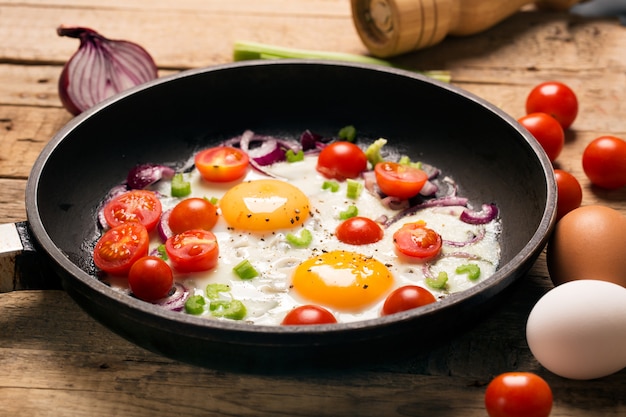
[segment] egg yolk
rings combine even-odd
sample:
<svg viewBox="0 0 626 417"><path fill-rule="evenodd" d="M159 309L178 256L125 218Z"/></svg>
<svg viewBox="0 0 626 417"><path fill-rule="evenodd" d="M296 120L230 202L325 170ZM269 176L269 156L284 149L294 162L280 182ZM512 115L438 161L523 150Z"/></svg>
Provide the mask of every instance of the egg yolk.
<svg viewBox="0 0 626 417"><path fill-rule="evenodd" d="M304 261L295 270L292 279L292 284L295 291L308 300L322 305L341 310L352 311L366 307L382 298L392 286L394 279L391 273L385 265L373 258L352 252L339 250L329 252Z"/></svg>
<svg viewBox="0 0 626 417"><path fill-rule="evenodd" d="M220 200L220 206L223 217L229 226L238 229L253 231L270 231L293 228L302 224L310 215L310 204L308 198L301 190L286 182L278 180L268 179L240 183L229 190Z"/></svg>

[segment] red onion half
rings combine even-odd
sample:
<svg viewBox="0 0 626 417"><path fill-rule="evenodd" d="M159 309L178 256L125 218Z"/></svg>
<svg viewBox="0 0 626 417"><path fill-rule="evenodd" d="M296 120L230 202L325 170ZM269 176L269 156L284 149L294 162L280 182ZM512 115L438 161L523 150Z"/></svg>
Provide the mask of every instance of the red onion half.
<svg viewBox="0 0 626 417"><path fill-rule="evenodd" d="M59 26L57 30L57 35L80 39L80 46L63 68L58 85L59 95L63 105L71 114L76 115L111 96L132 87L157 78L157 67L152 57L144 48L135 43L122 40L111 40L88 28Z"/></svg>

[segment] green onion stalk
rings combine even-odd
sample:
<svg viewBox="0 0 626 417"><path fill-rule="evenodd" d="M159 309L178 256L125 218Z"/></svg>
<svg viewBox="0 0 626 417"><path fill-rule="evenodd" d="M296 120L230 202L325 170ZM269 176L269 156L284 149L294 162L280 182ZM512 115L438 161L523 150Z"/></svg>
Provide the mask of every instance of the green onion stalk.
<svg viewBox="0 0 626 417"><path fill-rule="evenodd" d="M283 47L254 42L244 41L238 41L234 43L233 61L240 61L260 59L313 59L330 60L369 64L391 67L398 67L389 61L368 56L337 52L311 50ZM451 82L451 76L449 71L439 70L428 70L424 71L414 71L437 80L445 82Z"/></svg>

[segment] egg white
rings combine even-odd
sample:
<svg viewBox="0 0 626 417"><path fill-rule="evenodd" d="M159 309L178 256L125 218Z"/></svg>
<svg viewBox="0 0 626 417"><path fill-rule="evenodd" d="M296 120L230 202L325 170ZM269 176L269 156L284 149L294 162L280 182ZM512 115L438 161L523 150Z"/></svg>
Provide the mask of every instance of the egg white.
<svg viewBox="0 0 626 417"><path fill-rule="evenodd" d="M358 208L358 215L375 219L385 215L390 217L398 212L382 205L378 197L365 190L355 200L346 196L347 182L339 182L339 191L324 190L322 186L327 179L315 170L317 157L308 157L295 163L280 162L268 167L267 171L297 187L309 197L312 216L302 225L313 234L313 242L306 248L294 248L285 240L288 233L298 234L302 228L261 233L231 230L221 216L213 230L217 238L220 252L218 266L211 271L189 274L175 273L175 279L191 289L192 294L204 294L206 286L211 283L224 283L231 287L230 293L221 295L226 299L233 298L243 302L247 310L245 321L260 325L278 325L289 310L309 302L290 289L292 272L299 263L325 251L340 250L353 251L376 259L387 266L395 279L393 289L409 284L422 286L430 291L438 298L469 288L495 272L500 256L499 234L501 226L497 220L484 225L470 225L459 220L459 215L463 207L443 207L429 208L404 218L385 229L383 239L377 243L357 246L343 243L334 237L334 231L341 222L339 214L353 204ZM484 233L484 237L474 244L461 247L444 245L441 257L431 265L416 261L400 255L394 250L393 235L403 224L424 220L428 227L437 231L445 241L465 242L476 235ZM210 183L202 179L196 169L184 175L191 183L192 197L215 198L219 200L235 183ZM384 298L360 311L340 311L328 308L341 323L379 317ZM249 260L260 275L250 280L241 280L233 271L233 267L245 259ZM441 271L448 273L448 282L445 290L434 290L425 283L428 272L436 276ZM470 281L466 274L455 274L456 267L470 262L480 265L481 274L478 280ZM250 170L244 179L236 182L268 179L266 175ZM165 196L170 194L170 182L160 182L155 189ZM180 199L163 197L163 210L173 207ZM155 236L151 245L153 249L163 243Z"/></svg>

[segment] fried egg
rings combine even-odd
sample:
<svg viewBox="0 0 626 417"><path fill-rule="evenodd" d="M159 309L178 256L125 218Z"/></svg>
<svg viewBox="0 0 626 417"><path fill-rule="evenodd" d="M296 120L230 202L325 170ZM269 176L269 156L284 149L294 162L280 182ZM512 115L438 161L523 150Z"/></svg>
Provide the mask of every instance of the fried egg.
<svg viewBox="0 0 626 417"><path fill-rule="evenodd" d="M212 231L216 235L220 249L218 266L210 271L188 274L175 273L175 279L190 289L192 295L204 295L208 284L227 284L231 291L219 294L226 300L235 299L244 303L247 312L244 321L259 325L278 325L291 309L304 304L317 304L330 310L341 323L380 317L385 297L396 288L406 285L418 285L430 290L437 299L468 288L495 273L500 256L499 236L500 226L498 220L480 226L463 223L458 217L465 207L438 207L428 208L406 217L385 229L383 239L375 243L356 246L340 242L334 235L336 227L342 222L341 214L353 205L358 209L358 215L375 219L394 216L398 212L381 204L380 198L365 190L356 198L347 198L347 182L340 182L336 192L322 185L328 180L315 170L317 157L309 156L298 162L278 162L267 168L272 178L250 169L245 178L235 183L210 183L202 179L196 170L184 175L191 183L192 197L216 199L220 214L218 222ZM423 221L442 236L444 243L440 256L434 261L424 263L399 255L394 248L393 235L404 223ZM243 260L247 260L259 273L256 278L241 280L232 269ZM468 263L476 264L480 269L480 279L470 281L466 273L456 273L456 267ZM312 236L312 242L305 248L290 244L289 235L299 236L305 228ZM426 283L428 279L436 276L443 271L449 278L444 289L434 289ZM162 200L164 211L173 206L180 200L166 197ZM158 189L163 195L169 195L169 183L161 183ZM151 247L156 248L161 242L155 237Z"/></svg>

